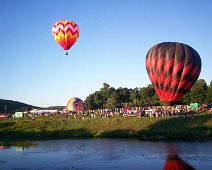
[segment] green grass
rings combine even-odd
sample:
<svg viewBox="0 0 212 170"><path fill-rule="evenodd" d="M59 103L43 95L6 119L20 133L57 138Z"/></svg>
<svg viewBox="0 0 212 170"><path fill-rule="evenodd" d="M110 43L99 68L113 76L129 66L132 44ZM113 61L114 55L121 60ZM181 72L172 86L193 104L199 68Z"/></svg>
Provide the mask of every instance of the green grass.
<svg viewBox="0 0 212 170"><path fill-rule="evenodd" d="M174 117L162 117L156 118L142 117L144 118L130 117L126 118L120 117L107 118L67 119L63 116L39 117L34 120L30 118L13 119L0 119L0 139L46 139L69 138L84 138L97 137L120 138L136 138L144 140L158 140L165 139L163 140L174 139L179 140L208 139L212 139L212 114L202 113L197 113L194 118Z"/></svg>

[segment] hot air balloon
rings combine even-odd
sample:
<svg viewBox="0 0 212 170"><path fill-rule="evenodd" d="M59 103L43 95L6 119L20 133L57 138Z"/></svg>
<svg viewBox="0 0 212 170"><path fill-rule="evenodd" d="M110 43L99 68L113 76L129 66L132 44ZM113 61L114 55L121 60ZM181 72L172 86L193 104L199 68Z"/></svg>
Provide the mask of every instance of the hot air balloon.
<svg viewBox="0 0 212 170"><path fill-rule="evenodd" d="M66 112L74 112L85 111L87 108L84 102L80 99L76 97L74 97L70 99L67 104L66 108Z"/></svg>
<svg viewBox="0 0 212 170"><path fill-rule="evenodd" d="M149 78L153 85L159 97L161 102L162 102L166 105L173 105L177 101L181 99L183 95L185 95L192 87L198 78L200 74L201 70L201 60L199 54L191 47L185 44L180 43L176 42L164 42L155 45L149 50L146 56L146 68Z"/></svg>
<svg viewBox="0 0 212 170"><path fill-rule="evenodd" d="M79 36L79 28L77 24L72 21L66 20L61 20L57 22L56 22L52 28L52 34L54 38L61 47L65 50L69 50L75 43L77 40ZM68 52L66 51L66 55L68 55Z"/></svg>

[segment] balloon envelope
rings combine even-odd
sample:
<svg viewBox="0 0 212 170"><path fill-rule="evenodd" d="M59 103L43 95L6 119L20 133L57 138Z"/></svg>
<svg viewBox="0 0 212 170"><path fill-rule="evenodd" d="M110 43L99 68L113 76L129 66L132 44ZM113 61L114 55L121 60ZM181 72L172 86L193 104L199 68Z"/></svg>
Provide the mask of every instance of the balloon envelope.
<svg viewBox="0 0 212 170"><path fill-rule="evenodd" d="M175 102L179 100L185 93L189 91L194 84L198 78L201 70L201 60L199 54L191 47L185 44L174 42L164 42L154 45L148 52L146 56L146 68L149 78L153 85L161 101L166 105L171 105Z"/></svg>
<svg viewBox="0 0 212 170"><path fill-rule="evenodd" d="M52 30L52 34L57 43L65 50L69 50L75 43L77 40L79 36L79 28L77 24L72 21L68 20L60 20L53 25Z"/></svg>
<svg viewBox="0 0 212 170"><path fill-rule="evenodd" d="M85 111L87 108L83 101L80 99L76 97L74 97L70 99L67 104L66 109L67 112L71 112L75 111L76 112L81 111Z"/></svg>

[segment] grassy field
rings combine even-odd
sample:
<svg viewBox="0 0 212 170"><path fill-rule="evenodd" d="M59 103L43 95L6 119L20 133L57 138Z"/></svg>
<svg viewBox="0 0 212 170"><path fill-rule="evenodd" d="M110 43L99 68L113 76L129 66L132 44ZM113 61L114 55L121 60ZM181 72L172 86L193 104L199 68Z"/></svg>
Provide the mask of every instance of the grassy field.
<svg viewBox="0 0 212 170"><path fill-rule="evenodd" d="M145 140L197 140L212 139L212 114L204 113L196 113L194 118L182 117L162 117L156 118L144 117L140 118L134 117L126 117L128 118L120 117L106 118L68 119L64 116L38 117L34 120L30 118L26 118L17 119L13 120L12 118L4 119L0 119L0 139L48 139L71 138L87 138L96 137L119 138L135 138Z"/></svg>

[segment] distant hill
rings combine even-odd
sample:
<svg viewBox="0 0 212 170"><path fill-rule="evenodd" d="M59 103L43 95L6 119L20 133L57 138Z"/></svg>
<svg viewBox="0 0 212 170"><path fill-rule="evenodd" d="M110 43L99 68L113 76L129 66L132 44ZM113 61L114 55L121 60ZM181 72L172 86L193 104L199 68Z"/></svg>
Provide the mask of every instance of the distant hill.
<svg viewBox="0 0 212 170"><path fill-rule="evenodd" d="M36 106L34 106L20 102L11 100L8 100L0 99L0 113L5 113L6 110L6 113L13 113L17 111L22 111L31 110L33 108L40 108Z"/></svg>
<svg viewBox="0 0 212 170"><path fill-rule="evenodd" d="M66 108L65 106L50 106L46 108L49 109L53 109L62 110Z"/></svg>

